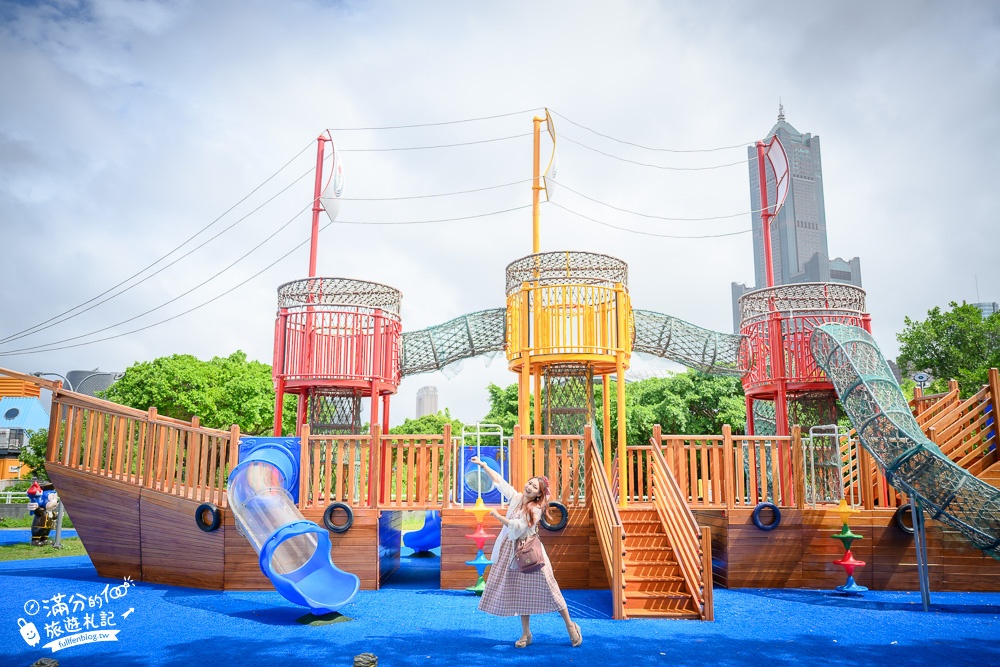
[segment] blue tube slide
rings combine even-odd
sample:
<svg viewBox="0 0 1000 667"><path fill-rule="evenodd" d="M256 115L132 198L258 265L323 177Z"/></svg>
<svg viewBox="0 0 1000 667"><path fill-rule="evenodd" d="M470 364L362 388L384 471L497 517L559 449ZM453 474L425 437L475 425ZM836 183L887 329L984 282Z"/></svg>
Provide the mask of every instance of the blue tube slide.
<svg viewBox="0 0 1000 667"><path fill-rule="evenodd" d="M439 547L441 543L441 521L440 512L433 510L427 510L424 525L418 530L407 533L403 536L403 545L417 552L426 551Z"/></svg>
<svg viewBox="0 0 1000 667"><path fill-rule="evenodd" d="M331 543L328 531L314 522L306 520L297 508L292 494L297 493L298 463L296 455L298 448L297 439L281 438L248 438L240 440L240 462L228 477L228 504L235 517L238 531L246 537L258 554L261 569L282 596L293 603L308 607L316 616L335 612L352 601L360 588L360 580L356 575L337 569L331 558Z"/></svg>

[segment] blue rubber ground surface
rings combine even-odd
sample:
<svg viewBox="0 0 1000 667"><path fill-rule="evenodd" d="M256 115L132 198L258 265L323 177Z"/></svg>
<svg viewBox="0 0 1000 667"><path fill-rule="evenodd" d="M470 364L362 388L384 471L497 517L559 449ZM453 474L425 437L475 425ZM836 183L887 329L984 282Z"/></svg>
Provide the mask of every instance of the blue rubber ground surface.
<svg viewBox="0 0 1000 667"><path fill-rule="evenodd" d="M919 592L878 592L848 599L825 591L787 590L716 590L716 622L644 620L611 621L608 591L564 591L572 614L583 630L584 645L572 650L559 617L553 614L533 618L534 645L516 650L512 644L519 634L518 619L490 617L476 610L477 598L464 592L437 590L438 558L404 558L401 574L381 591L363 591L342 612L352 620L318 627L296 623L305 610L287 602L277 594L205 591L140 583L123 589L120 580L100 579L86 556L0 563L0 666L27 666L43 656L57 658L62 667L85 665L140 666L351 666L355 655L367 651L379 655L379 665L543 666L580 665L705 665L771 667L789 665L853 667L887 666L898 667L973 665L1000 665L1000 594L932 593L932 612L922 613ZM87 613L99 627L102 613L118 632L117 641L72 646L54 653L41 647L50 640L44 627L73 613L81 624ZM18 618L32 619L42 636L40 644L30 648L19 635ZM47 616L59 602L66 603L69 613Z"/></svg>
<svg viewBox="0 0 1000 667"><path fill-rule="evenodd" d="M30 543L31 535L31 528L12 528L10 529L0 529L0 546L21 543ZM61 531L61 538L64 539L77 536L76 529L64 529ZM51 530L49 536L50 541L54 541L55 535L55 531Z"/></svg>

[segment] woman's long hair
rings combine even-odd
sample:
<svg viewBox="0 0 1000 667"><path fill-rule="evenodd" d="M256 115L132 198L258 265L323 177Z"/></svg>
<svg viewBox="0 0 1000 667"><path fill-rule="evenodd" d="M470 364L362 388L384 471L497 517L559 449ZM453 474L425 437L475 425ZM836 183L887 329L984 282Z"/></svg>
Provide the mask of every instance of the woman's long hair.
<svg viewBox="0 0 1000 667"><path fill-rule="evenodd" d="M529 527L534 528L535 520L534 509L539 508L543 513L548 505L548 500L550 496L549 485L547 478L542 476L531 478L537 480L539 484L539 495L537 498L524 502L522 506L524 515Z"/></svg>

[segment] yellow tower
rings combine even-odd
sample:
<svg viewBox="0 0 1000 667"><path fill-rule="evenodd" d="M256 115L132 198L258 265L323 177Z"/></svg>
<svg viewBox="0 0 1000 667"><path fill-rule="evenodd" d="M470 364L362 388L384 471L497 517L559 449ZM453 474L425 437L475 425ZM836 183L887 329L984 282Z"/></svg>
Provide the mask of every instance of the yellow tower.
<svg viewBox="0 0 1000 667"><path fill-rule="evenodd" d="M616 374L619 414L623 414L625 393L624 374L629 365L634 335L634 321L627 285L627 264L611 256L586 252L564 251L540 253L539 248L539 191L545 189L548 197L553 161L545 173L545 186L539 169L540 123L546 122L549 134L555 139L551 116L546 112L546 119L534 118L533 253L509 264L506 270L506 333L508 368L519 375L519 429L522 435L576 435L594 419L593 384L595 375L603 380L603 461L607 474L611 476L609 376ZM626 432L624 418L618 418L617 451L620 462L625 460ZM518 476L521 483L526 478L528 457L524 454ZM620 479L620 502L624 507L627 494L627 480ZM533 424L529 418L532 395L535 407Z"/></svg>

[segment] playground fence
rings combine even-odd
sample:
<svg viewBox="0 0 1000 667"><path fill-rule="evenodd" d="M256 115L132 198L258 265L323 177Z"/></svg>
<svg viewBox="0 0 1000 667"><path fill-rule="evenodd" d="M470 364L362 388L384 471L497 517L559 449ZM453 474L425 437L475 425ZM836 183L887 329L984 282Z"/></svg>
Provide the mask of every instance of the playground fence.
<svg viewBox="0 0 1000 667"><path fill-rule="evenodd" d="M589 491L594 527L603 558L610 588L613 598L613 617L617 620L624 619L625 560L625 552L624 543L625 535L622 521L616 501L617 498L601 464L602 458L592 437L587 437L585 447L586 487ZM586 433L590 435L590 427L586 427Z"/></svg>
<svg viewBox="0 0 1000 667"><path fill-rule="evenodd" d="M93 397L59 389L53 389L47 460L64 466L196 501L225 505L224 487L228 473L236 464L239 436L238 426L225 431L201 427L197 416L188 422L159 415L155 407L142 411Z"/></svg>

